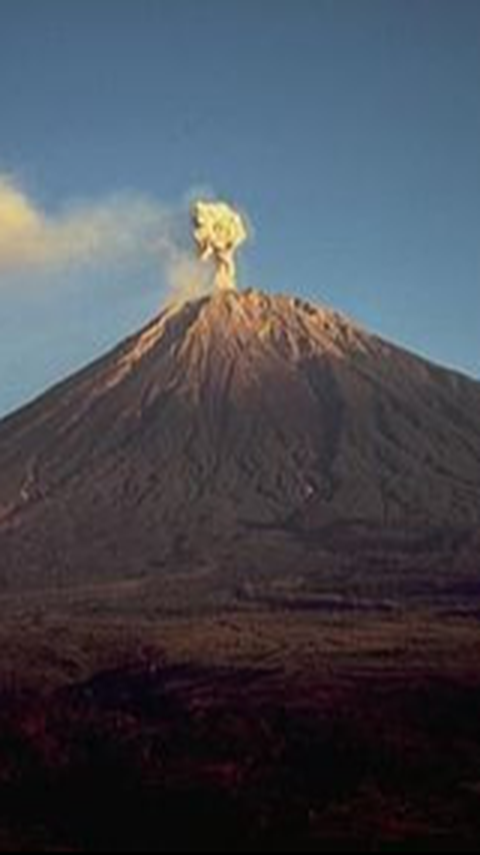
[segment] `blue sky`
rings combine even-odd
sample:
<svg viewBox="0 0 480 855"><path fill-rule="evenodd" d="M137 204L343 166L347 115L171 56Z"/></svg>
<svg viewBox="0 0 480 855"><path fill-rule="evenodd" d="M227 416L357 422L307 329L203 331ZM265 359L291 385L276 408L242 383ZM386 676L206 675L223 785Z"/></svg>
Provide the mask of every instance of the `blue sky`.
<svg viewBox="0 0 480 855"><path fill-rule="evenodd" d="M471 0L0 0L0 414L6 413L136 329L155 312L167 292L165 264L152 250L155 228L185 222L186 201L202 186L246 209L255 227L255 240L243 255L243 283L272 291L291 292L335 306L373 330L434 359L480 377L480 2ZM97 229L99 245L92 246L91 228Z"/></svg>

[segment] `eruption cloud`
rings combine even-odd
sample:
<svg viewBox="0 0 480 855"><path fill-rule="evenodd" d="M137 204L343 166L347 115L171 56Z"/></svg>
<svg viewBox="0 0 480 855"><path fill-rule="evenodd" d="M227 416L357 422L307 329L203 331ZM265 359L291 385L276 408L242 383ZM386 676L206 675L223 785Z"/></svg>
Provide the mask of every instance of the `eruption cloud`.
<svg viewBox="0 0 480 855"><path fill-rule="evenodd" d="M215 284L216 289L222 291L236 289L236 274L235 253L246 240L248 236L247 226L241 214L224 202L208 202L199 200L193 204L191 213L194 231L194 239L196 243L199 257L202 262L213 259L216 265Z"/></svg>
<svg viewBox="0 0 480 855"><path fill-rule="evenodd" d="M210 198L210 190L195 188L176 205L166 204L146 194L127 191L90 200L68 202L59 208L48 210L31 195L14 177L0 172L0 293L17 293L22 288L38 287L48 290L57 283L79 280L78 273L83 272L86 287L95 287L95 282L114 282L128 270L142 271L153 287L158 285L162 304L197 299L217 288L223 290L235 288L235 253L247 237L247 226L243 217L227 204L220 202L191 200ZM188 225L192 220L197 253L192 243Z"/></svg>
<svg viewBox="0 0 480 855"><path fill-rule="evenodd" d="M213 271L199 259L191 244L189 229L191 194L175 205L165 203L145 194L128 191L81 202L68 202L55 210L48 210L31 195L16 178L0 172L0 294L18 294L21 289L39 288L48 290L60 283L78 279L78 272L82 271L87 288L95 282L114 282L126 270L142 270L146 278L158 287L162 304L198 298L213 289Z"/></svg>

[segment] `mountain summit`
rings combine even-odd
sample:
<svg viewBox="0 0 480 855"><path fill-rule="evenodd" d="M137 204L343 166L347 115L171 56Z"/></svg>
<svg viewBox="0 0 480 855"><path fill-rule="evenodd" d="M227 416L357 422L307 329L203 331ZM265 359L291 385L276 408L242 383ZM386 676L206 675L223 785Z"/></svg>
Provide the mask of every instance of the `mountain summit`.
<svg viewBox="0 0 480 855"><path fill-rule="evenodd" d="M480 526L480 384L435 366L367 333L337 313L295 299L231 291L166 309L155 321L104 358L0 424L0 586L4 589L76 584L86 581L166 576L180 569L213 568L234 578L326 566L322 556L348 562L357 546L368 561L378 560L379 543L392 555L459 554Z"/></svg>

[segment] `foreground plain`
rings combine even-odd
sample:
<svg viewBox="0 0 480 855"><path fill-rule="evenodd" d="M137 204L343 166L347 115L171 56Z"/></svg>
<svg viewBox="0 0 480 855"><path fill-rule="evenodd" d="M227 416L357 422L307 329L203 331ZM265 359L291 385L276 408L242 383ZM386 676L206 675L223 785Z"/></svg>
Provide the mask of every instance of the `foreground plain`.
<svg viewBox="0 0 480 855"><path fill-rule="evenodd" d="M120 587L3 599L0 638L0 846L2 850L71 851L290 851L477 851L480 843L480 620L474 608L445 609L444 604L372 606L361 602L313 609L300 600L296 609L242 603L219 614L207 607L195 617L151 598L148 609L133 582ZM135 594L143 606L138 613Z"/></svg>

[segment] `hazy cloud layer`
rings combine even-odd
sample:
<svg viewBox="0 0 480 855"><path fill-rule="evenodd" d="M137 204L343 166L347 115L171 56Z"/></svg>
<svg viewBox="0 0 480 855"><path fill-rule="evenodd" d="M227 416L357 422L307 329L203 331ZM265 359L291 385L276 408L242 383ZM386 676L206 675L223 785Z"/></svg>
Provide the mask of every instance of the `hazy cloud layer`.
<svg viewBox="0 0 480 855"><path fill-rule="evenodd" d="M187 203L171 209L153 199L139 195L126 194L86 203L73 204L57 212L48 213L12 178L0 175L0 288L8 288L14 274L21 274L23 278L45 280L45 274L63 272L75 267L106 267L139 258L158 266L159 284L170 297L192 296L209 289L211 272L198 262L190 242Z"/></svg>

